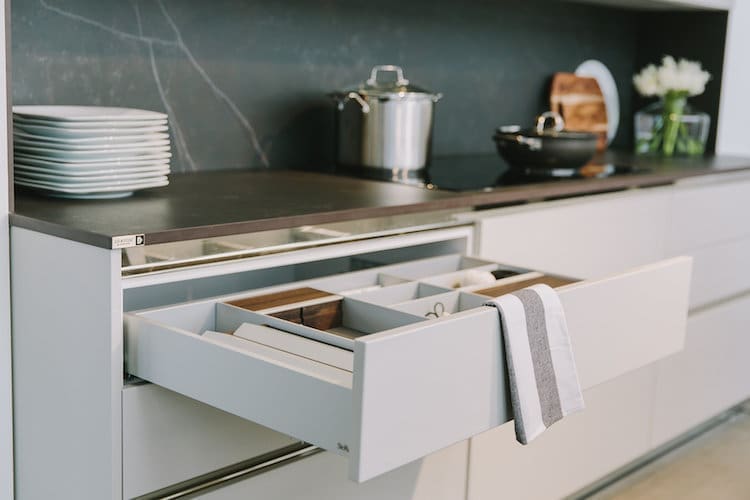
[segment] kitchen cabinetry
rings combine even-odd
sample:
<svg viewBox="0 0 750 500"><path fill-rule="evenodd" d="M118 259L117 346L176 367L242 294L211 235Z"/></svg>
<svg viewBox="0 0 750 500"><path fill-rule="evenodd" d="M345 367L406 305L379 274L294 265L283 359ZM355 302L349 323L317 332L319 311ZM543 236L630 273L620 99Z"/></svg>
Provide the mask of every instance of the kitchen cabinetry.
<svg viewBox="0 0 750 500"><path fill-rule="evenodd" d="M529 446L522 446L515 442L513 424L508 424L473 438L470 445L468 495L468 500L490 500L503 499L526 500L557 499L575 491L649 450L649 438L655 382L654 366L648 366L584 392L586 407L583 412L573 415L554 425Z"/></svg>
<svg viewBox="0 0 750 500"><path fill-rule="evenodd" d="M685 350L679 354L658 363L652 438L652 446L656 447L750 397L750 367L747 361L747 354L750 350L750 334L747 315L750 310L750 298L746 295L741 298L692 314L689 320Z"/></svg>
<svg viewBox="0 0 750 500"><path fill-rule="evenodd" d="M675 186L504 209L476 213L478 254L485 258L521 257L525 265L555 261L560 269L593 275L608 271L609 263L677 255L692 255L696 260L691 289L691 312L685 350L606 384L608 391L601 387L585 392L587 425L577 427L574 418L553 427L537 442L524 449L497 445L504 440L511 442L510 429L495 429L472 439L469 478L469 499L491 498L498 488L512 488L512 498L556 498L570 494L749 397L748 371L743 356L748 339L746 319L750 286L750 244L744 207L750 195L750 176L741 173L678 182ZM619 408L634 392L640 395L638 417L632 408L605 415L607 409ZM524 229L532 237L519 240L502 238L506 231ZM602 436L616 428L618 437L607 439L606 453L596 448ZM537 234L548 229L559 232L547 242ZM499 460L511 474L501 476L494 471ZM542 485L532 479L541 475L546 478ZM568 467L571 460L579 461L576 467Z"/></svg>
<svg viewBox="0 0 750 500"><path fill-rule="evenodd" d="M493 499L500 488L509 493L507 498L550 499L565 496L636 458L650 449L651 419L656 380L655 366L647 366L601 386L585 392L586 410L581 414L553 426L539 440L526 447L514 446L511 426L490 431L472 439L469 478L469 500ZM477 213L477 250L485 258L518 258L526 265L554 262L561 272L590 276L604 275L620 265L638 265L664 257L672 188L666 187L544 203ZM530 236L520 239L503 236L518 233ZM652 339L643 339L646 345L659 337L656 331ZM544 481L534 480L544 476Z"/></svg>
<svg viewBox="0 0 750 500"><path fill-rule="evenodd" d="M146 277L121 278L119 251L97 248L20 228L13 228L14 274L28 278L14 280L14 315L18 335L15 345L18 496L34 498L63 493L81 498L119 498L122 490L135 495L169 478L177 480L203 469L227 465L249 450L259 453L285 440L157 388L123 387L122 365L130 374L349 458L349 476L362 482L385 473L410 475L420 465L406 464L510 420L502 383L505 372L496 312L478 306L486 299L476 290L452 291L450 286L470 269L490 271L499 265L445 252L471 249L472 227L458 227L367 240L289 254L273 255L162 272ZM583 388L591 388L682 349L690 260L678 257L605 278L571 283L559 289L577 349L576 357ZM333 295L343 307L343 326L372 334L341 343L352 350L353 372L333 367L313 355L302 358L282 350L219 333L202 335L205 330L230 331L242 323L269 333L268 325L310 336L310 329L231 305L239 299L309 286ZM275 262L303 262L328 255L344 259L364 253L375 268L295 281L287 266L279 276L292 276L292 283L254 291L252 270L273 270ZM130 301L143 287L147 297L159 296L160 304L183 300L174 283L189 285L197 273L215 289L244 275L249 292L138 311L124 311L122 293L126 289ZM155 478L136 457L146 452L170 461L170 447L148 451L152 446L181 440L187 449L204 448L203 456L172 460ZM439 297L454 314L429 321L421 311L425 298L409 301L393 290L438 287ZM420 478L442 463L467 459L459 444L456 452L441 452L427 460L437 466L420 469ZM349 297L344 291L369 285L399 284ZM226 445L233 429L260 437ZM174 422L168 432L158 433L159 418ZM199 421L212 427L201 436L192 436ZM41 275L50 283L42 291L32 286ZM48 482L33 481L33 477L49 467ZM109 437L95 441L82 439L92 433ZM311 333L324 339L332 334L317 329ZM65 373L69 384L58 384L58 373ZM522 276L525 270L500 266ZM379 261L382 251L390 252L386 261ZM413 260L416 249L426 258ZM70 283L81 288L71 294Z"/></svg>

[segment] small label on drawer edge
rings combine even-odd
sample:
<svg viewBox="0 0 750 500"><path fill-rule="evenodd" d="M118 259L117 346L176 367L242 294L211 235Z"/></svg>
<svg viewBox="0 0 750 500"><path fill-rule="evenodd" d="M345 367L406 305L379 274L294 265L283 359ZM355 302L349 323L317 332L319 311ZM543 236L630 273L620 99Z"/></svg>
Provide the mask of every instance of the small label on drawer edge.
<svg viewBox="0 0 750 500"><path fill-rule="evenodd" d="M141 246L145 244L145 234L136 234L134 235L130 235L116 236L112 237L112 249L131 248L129 247Z"/></svg>

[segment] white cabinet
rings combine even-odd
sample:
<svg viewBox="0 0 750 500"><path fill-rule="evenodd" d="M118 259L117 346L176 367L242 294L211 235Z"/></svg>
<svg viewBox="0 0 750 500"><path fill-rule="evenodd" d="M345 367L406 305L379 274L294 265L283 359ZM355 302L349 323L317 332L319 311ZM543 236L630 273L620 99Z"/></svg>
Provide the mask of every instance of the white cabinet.
<svg viewBox="0 0 750 500"><path fill-rule="evenodd" d="M167 390L152 384L141 384L125 387L122 392L123 494L124 498L131 498L151 492L274 450L295 443L294 439Z"/></svg>
<svg viewBox="0 0 750 500"><path fill-rule="evenodd" d="M584 392L586 407L584 411L569 417L555 424L528 446L522 446L515 442L513 424L508 424L471 439L468 500L549 500L561 498L585 486L592 481L629 462L648 450L655 379L653 366L649 366L595 387Z"/></svg>
<svg viewBox="0 0 750 500"><path fill-rule="evenodd" d="M350 457L350 477L361 482L508 421L512 417L506 404L504 359L496 310L481 306L491 289L447 290L429 297L383 306L382 290L348 295L347 283L361 283L366 275L371 283L383 283L388 276L426 285L445 276L460 283L462 273L513 269L488 262L448 255L260 291L126 314L127 372L252 421ZM557 289L567 317L582 387L591 388L682 349L691 263L689 258L676 258L603 279L576 282ZM352 339L333 336L323 329L315 329L271 315L240 308L236 304L253 299L257 302L286 293L294 296L311 288L328 293L340 309L340 326L365 334ZM325 341L353 351L351 371L322 361L319 356L302 357L274 347L215 332L233 332L245 324L265 334L282 331ZM439 301L453 314L427 321L421 308Z"/></svg>
<svg viewBox="0 0 750 500"><path fill-rule="evenodd" d="M750 290L750 221L747 216L750 211L750 174L738 173L680 182L675 186L673 201L670 207L670 222L666 247L667 255L692 255L695 260L694 276L691 291L691 308L702 307Z"/></svg>
<svg viewBox="0 0 750 500"><path fill-rule="evenodd" d="M538 269L554 271L580 277L593 278L604 276L620 270L661 260L664 255L665 233L667 229L671 188L656 188L648 190L609 194L574 199L533 204L475 213L469 217L477 221L477 249L480 257Z"/></svg>
<svg viewBox="0 0 750 500"><path fill-rule="evenodd" d="M666 359L658 364L653 431L653 446L658 446L736 404L750 397L750 365L747 358L750 351L750 330L748 326L748 313L750 309L750 298L746 297L708 309L690 317L685 350L677 355Z"/></svg>

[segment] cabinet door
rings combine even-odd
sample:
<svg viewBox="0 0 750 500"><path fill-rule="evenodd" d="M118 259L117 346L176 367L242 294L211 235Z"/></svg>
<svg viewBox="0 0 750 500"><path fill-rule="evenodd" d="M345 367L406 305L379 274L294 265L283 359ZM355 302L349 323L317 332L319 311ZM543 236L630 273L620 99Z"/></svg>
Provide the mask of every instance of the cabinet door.
<svg viewBox="0 0 750 500"><path fill-rule="evenodd" d="M650 366L585 391L586 409L555 424L530 445L522 446L515 442L513 424L507 424L471 439L468 500L549 500L561 498L582 488L591 482L634 459L648 450L655 377L655 368Z"/></svg>
<svg viewBox="0 0 750 500"><path fill-rule="evenodd" d="M323 353L298 356L282 348L217 332L233 332L242 324L267 337L279 331L326 342L335 330L315 329L273 316L236 307L237 303L269 302L272 297L259 290L248 296L232 296L126 314L127 370L132 374L244 418L350 458L350 478L361 482L502 424L511 419L505 392L505 364L496 309L481 306L487 297L448 289L440 296L445 305L460 296L465 303L451 310L452 314L433 319L411 309L424 298L398 305L367 302L367 294L348 296L314 294L313 306L320 306L319 300L332 300L341 306L344 326L361 332L354 340L338 338L339 349L352 349L351 370L323 360ZM682 349L691 265L689 258L676 258L605 278L576 282L557 289L568 321L582 387L591 388ZM502 266L455 255L421 260L365 271L372 274L372 283L383 283L385 274L426 285L448 275L452 284L459 273ZM273 293L274 308L285 290L294 296L331 285L331 279L298 283ZM362 272L332 278L338 283L361 283ZM297 305L290 312L303 310Z"/></svg>
<svg viewBox="0 0 750 500"><path fill-rule="evenodd" d="M295 443L294 439L152 384L124 387L122 404L123 412L123 497L133 498L191 478L274 450Z"/></svg>
<svg viewBox="0 0 750 500"><path fill-rule="evenodd" d="M671 188L654 188L640 191L610 194L520 206L474 213L469 217L477 221L478 255L483 258L585 278L597 278L625 269L654 262L664 257L664 244Z"/></svg>
<svg viewBox="0 0 750 500"><path fill-rule="evenodd" d="M685 350L658 363L656 402L654 414L653 446L658 446L736 404L750 397L750 365L747 358L750 351L750 334L747 317L750 306L750 298L744 297L692 315L689 320Z"/></svg>

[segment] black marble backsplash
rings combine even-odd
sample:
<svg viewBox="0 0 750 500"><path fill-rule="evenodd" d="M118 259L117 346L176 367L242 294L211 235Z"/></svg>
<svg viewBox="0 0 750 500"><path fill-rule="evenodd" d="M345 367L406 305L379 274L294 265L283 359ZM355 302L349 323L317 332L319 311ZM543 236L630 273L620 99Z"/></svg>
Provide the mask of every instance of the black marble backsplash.
<svg viewBox="0 0 750 500"><path fill-rule="evenodd" d="M445 95L437 105L433 153L439 155L493 152L493 128L503 124L530 124L536 114L545 109L547 87L554 71L572 71L584 59L597 58L609 66L619 85L622 113L616 146L629 147L632 142L633 89L630 80L638 62L640 13L604 7L547 0L399 1L321 0L19 0L12 3L12 98L18 104L83 104L129 106L168 112L173 132L174 171L259 167L299 167L328 170L334 162L334 111L326 93L364 81L372 65L388 63L402 65L410 81Z"/></svg>

